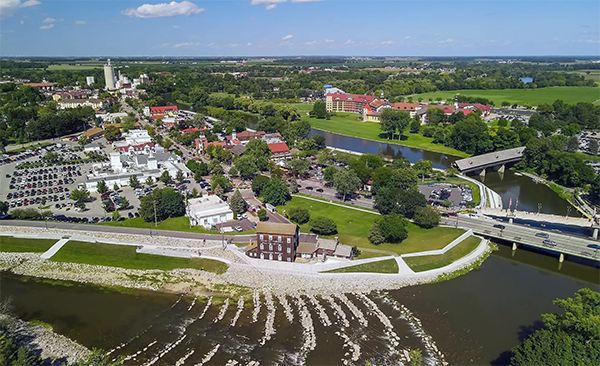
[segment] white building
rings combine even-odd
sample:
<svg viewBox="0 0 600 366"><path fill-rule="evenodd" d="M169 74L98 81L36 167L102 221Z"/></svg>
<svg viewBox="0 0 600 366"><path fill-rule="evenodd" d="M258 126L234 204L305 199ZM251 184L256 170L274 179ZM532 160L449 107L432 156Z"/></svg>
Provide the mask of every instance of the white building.
<svg viewBox="0 0 600 366"><path fill-rule="evenodd" d="M194 226L196 225L200 225L208 229L217 224L233 220L233 213L228 204L215 195L204 197L189 200L186 210L186 216L188 216L190 220L190 225Z"/></svg>
<svg viewBox="0 0 600 366"><path fill-rule="evenodd" d="M95 81L94 82L94 77L92 76L87 76L86 79L86 84L89 86L93 85Z"/></svg>
<svg viewBox="0 0 600 366"><path fill-rule="evenodd" d="M104 73L106 89L109 90L115 89L115 78L113 66L110 63L110 59L108 59L108 61L106 65L104 65Z"/></svg>
<svg viewBox="0 0 600 366"><path fill-rule="evenodd" d="M101 108L103 103L100 99L62 99L57 102L59 109L66 109L71 108L84 107L89 106L95 109Z"/></svg>

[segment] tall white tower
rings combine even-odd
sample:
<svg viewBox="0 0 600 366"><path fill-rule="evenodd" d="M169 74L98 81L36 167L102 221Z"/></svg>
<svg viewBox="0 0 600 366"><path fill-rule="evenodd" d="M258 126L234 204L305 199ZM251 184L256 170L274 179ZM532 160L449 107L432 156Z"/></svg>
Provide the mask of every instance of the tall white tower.
<svg viewBox="0 0 600 366"><path fill-rule="evenodd" d="M114 71L112 66L110 63L110 59L108 59L108 63L104 66L104 73L106 89L110 90L111 89L115 89L114 78Z"/></svg>

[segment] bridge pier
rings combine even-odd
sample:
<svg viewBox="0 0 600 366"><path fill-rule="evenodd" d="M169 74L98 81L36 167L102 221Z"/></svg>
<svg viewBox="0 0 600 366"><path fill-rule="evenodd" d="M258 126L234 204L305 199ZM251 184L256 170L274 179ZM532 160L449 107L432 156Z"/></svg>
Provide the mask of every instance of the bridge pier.
<svg viewBox="0 0 600 366"><path fill-rule="evenodd" d="M504 173L505 171L505 164L503 164L498 170L499 173Z"/></svg>
<svg viewBox="0 0 600 366"><path fill-rule="evenodd" d="M560 253L559 259L559 263L565 262L564 261L564 254L562 253Z"/></svg>
<svg viewBox="0 0 600 366"><path fill-rule="evenodd" d="M516 243L514 242L513 241L512 247L512 251L516 251L517 247L518 247Z"/></svg>
<svg viewBox="0 0 600 366"><path fill-rule="evenodd" d="M481 173L479 174L481 177L485 177L486 173L486 169L484 169L486 168L482 169Z"/></svg>
<svg viewBox="0 0 600 366"><path fill-rule="evenodd" d="M513 224L513 218L511 218L513 217L509 218L509 224Z"/></svg>
<svg viewBox="0 0 600 366"><path fill-rule="evenodd" d="M598 228L594 228L593 235L593 239L596 240L597 240L598 236L599 229Z"/></svg>

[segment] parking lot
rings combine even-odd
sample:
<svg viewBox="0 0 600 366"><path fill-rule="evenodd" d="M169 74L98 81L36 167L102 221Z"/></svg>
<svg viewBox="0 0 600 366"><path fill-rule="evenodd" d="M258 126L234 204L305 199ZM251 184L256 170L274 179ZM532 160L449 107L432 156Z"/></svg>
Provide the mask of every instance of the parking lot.
<svg viewBox="0 0 600 366"><path fill-rule="evenodd" d="M426 198L430 204L439 204L445 200L449 200L454 207L464 206L470 199L472 202L472 192L471 195L467 186L464 191L455 184L441 183L437 183L433 184L419 184L419 190Z"/></svg>

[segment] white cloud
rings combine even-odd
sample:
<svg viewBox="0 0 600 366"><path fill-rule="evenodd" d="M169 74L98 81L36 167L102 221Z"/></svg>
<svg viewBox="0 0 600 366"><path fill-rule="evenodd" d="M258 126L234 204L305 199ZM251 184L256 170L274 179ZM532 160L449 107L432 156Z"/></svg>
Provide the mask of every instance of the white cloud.
<svg viewBox="0 0 600 366"><path fill-rule="evenodd" d="M55 19L53 18L48 17L48 19L47 17L44 21L43 19L43 23L51 23L55 22Z"/></svg>
<svg viewBox="0 0 600 366"><path fill-rule="evenodd" d="M326 39L325 42L327 43L331 43L335 41L331 39L330 39Z"/></svg>
<svg viewBox="0 0 600 366"><path fill-rule="evenodd" d="M292 35L287 35L283 37L282 36L282 41L285 41L290 39L294 36Z"/></svg>
<svg viewBox="0 0 600 366"><path fill-rule="evenodd" d="M252 0L251 3L251 5L264 5L266 6L266 10L270 10L273 9L280 3L286 2L288 0Z"/></svg>
<svg viewBox="0 0 600 366"><path fill-rule="evenodd" d="M44 30L50 29L54 27L54 24L47 24L49 25L44 25L39 27L39 29Z"/></svg>
<svg viewBox="0 0 600 366"><path fill-rule="evenodd" d="M317 41L309 41L311 42L306 42L306 45L310 45L310 46L314 45L318 43Z"/></svg>
<svg viewBox="0 0 600 366"><path fill-rule="evenodd" d="M23 22L21 19L20 24L24 25L22 24L25 24L24 21Z"/></svg>
<svg viewBox="0 0 600 366"><path fill-rule="evenodd" d="M246 46L250 46L253 44L250 42L246 44L248 45Z"/></svg>
<svg viewBox="0 0 600 366"><path fill-rule="evenodd" d="M170 2L153 5L149 4L144 4L136 8L128 8L120 13L131 17L144 18L167 17L171 17L181 15L186 15L188 16L200 13L206 9L200 8L195 4L189 1L183 1L179 3L174 1Z"/></svg>
<svg viewBox="0 0 600 366"><path fill-rule="evenodd" d="M449 38L447 38L447 39L439 41L438 43L442 44L446 44L453 43L454 41L453 39Z"/></svg>
<svg viewBox="0 0 600 366"><path fill-rule="evenodd" d="M350 45L355 43L350 39L349 39L343 44L346 45Z"/></svg>
<svg viewBox="0 0 600 366"><path fill-rule="evenodd" d="M404 39L407 40L411 38L411 36L405 36Z"/></svg>
<svg viewBox="0 0 600 366"><path fill-rule="evenodd" d="M79 20L75 21L76 26L77 25L81 25L86 24L86 22L82 20Z"/></svg>
<svg viewBox="0 0 600 366"><path fill-rule="evenodd" d="M173 48L187 47L191 47L198 46L201 44L199 43L185 42L183 43L179 43L174 45Z"/></svg>
<svg viewBox="0 0 600 366"><path fill-rule="evenodd" d="M41 4L39 1L34 0L30 0L23 2L20 0L0 0L0 20L5 18L14 16L14 15L19 8L29 7Z"/></svg>
<svg viewBox="0 0 600 366"><path fill-rule="evenodd" d="M291 0L292 3L297 3L312 2L316 2L325 1L323 0Z"/></svg>
<svg viewBox="0 0 600 366"><path fill-rule="evenodd" d="M393 44L394 42L390 40L386 41L381 42L381 45L386 46Z"/></svg>
<svg viewBox="0 0 600 366"><path fill-rule="evenodd" d="M174 25L173 28L176 29L180 28L180 26L176 25Z"/></svg>

